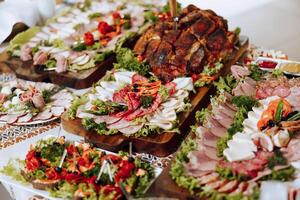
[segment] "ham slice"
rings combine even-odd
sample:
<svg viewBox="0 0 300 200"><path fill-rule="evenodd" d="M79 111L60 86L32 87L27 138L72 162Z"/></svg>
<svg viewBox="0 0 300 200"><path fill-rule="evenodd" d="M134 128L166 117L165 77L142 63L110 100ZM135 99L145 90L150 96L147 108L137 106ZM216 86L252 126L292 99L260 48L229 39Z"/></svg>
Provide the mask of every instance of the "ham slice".
<svg viewBox="0 0 300 200"><path fill-rule="evenodd" d="M106 115L102 115L104 116L95 116L94 119L95 123L99 124L104 122L109 125L110 124L112 124L117 122L122 119L120 118L119 118L112 116Z"/></svg>
<svg viewBox="0 0 300 200"><path fill-rule="evenodd" d="M248 182L242 182L240 183L239 183L238 187L231 193L233 194L238 194L242 193L246 190L248 186Z"/></svg>
<svg viewBox="0 0 300 200"><path fill-rule="evenodd" d="M118 129L120 132L127 136L133 135L133 134L137 132L142 128L144 124L142 123L143 124L135 125L131 125L127 127Z"/></svg>
<svg viewBox="0 0 300 200"><path fill-rule="evenodd" d="M20 59L23 61L28 61L32 59L32 53L31 55L32 51L32 48L26 44L22 46L20 52Z"/></svg>
<svg viewBox="0 0 300 200"><path fill-rule="evenodd" d="M37 65L41 65L45 64L48 59L48 54L46 52L40 51L36 53L35 54L33 58L34 63L32 64Z"/></svg>
<svg viewBox="0 0 300 200"><path fill-rule="evenodd" d="M46 120L50 119L53 115L50 110L51 109L47 109L41 112L36 116L32 119L36 120Z"/></svg>
<svg viewBox="0 0 300 200"><path fill-rule="evenodd" d="M65 108L63 107L51 107L51 113L56 117L62 116L61 115L65 110Z"/></svg>
<svg viewBox="0 0 300 200"><path fill-rule="evenodd" d="M218 137L211 133L210 129L205 128L201 126L197 128L196 132L200 134L201 140L202 143L208 146L212 147L216 147L217 142L219 138L220 137Z"/></svg>
<svg viewBox="0 0 300 200"><path fill-rule="evenodd" d="M40 109L44 107L45 106L45 102L43 97L42 94L38 93L35 93L32 98L33 99L31 99L35 107Z"/></svg>
<svg viewBox="0 0 300 200"><path fill-rule="evenodd" d="M218 161L221 159L217 156L217 152L216 148L207 146L205 145L203 145L203 149L205 154L206 154L206 156L213 160Z"/></svg>
<svg viewBox="0 0 300 200"><path fill-rule="evenodd" d="M284 98L290 95L291 93L290 89L289 87L278 85L280 86L275 87L272 93L273 96L278 96Z"/></svg>
<svg viewBox="0 0 300 200"><path fill-rule="evenodd" d="M225 116L214 116L213 119L217 121L218 121L219 124L227 130L231 125L233 121L233 119L231 119Z"/></svg>
<svg viewBox="0 0 300 200"><path fill-rule="evenodd" d="M210 158L206 155L204 151L193 151L188 154L188 159L189 157L191 165L193 168L197 168L201 171L211 171L215 169L217 163L218 162Z"/></svg>
<svg viewBox="0 0 300 200"><path fill-rule="evenodd" d="M27 113L27 114L17 119L19 120L16 122L21 123L25 123L31 121L31 120L33 117L33 115L31 113Z"/></svg>
<svg viewBox="0 0 300 200"><path fill-rule="evenodd" d="M233 65L232 67L231 65L231 70L232 74L235 78L235 79L239 80L240 79L251 74L251 73L247 67L245 67L237 65Z"/></svg>
<svg viewBox="0 0 300 200"><path fill-rule="evenodd" d="M213 172L209 174L201 177L200 180L200 184L204 185L210 183L217 181L219 177L219 174L214 172Z"/></svg>
<svg viewBox="0 0 300 200"><path fill-rule="evenodd" d="M17 114L7 114L7 118L6 119L8 124L10 124L15 123L18 119L18 118L23 116L24 115L26 114L24 113L19 113Z"/></svg>
<svg viewBox="0 0 300 200"><path fill-rule="evenodd" d="M235 190L237 187L239 183L237 180L232 180L234 181L231 181L227 183L218 189L218 192L223 193L229 193Z"/></svg>
<svg viewBox="0 0 300 200"><path fill-rule="evenodd" d="M239 84L232 90L232 92L234 96L238 96L245 95L245 92L243 90L241 85L244 83L239 82L241 83L237 83Z"/></svg>
<svg viewBox="0 0 300 200"><path fill-rule="evenodd" d="M216 190L221 187L228 183L228 180L224 179L222 180L217 180L217 181L206 184L205 187L213 190Z"/></svg>
<svg viewBox="0 0 300 200"><path fill-rule="evenodd" d="M130 122L123 119L120 120L115 123L111 124L106 127L109 129L119 129L117 130L122 129L128 127L132 125Z"/></svg>

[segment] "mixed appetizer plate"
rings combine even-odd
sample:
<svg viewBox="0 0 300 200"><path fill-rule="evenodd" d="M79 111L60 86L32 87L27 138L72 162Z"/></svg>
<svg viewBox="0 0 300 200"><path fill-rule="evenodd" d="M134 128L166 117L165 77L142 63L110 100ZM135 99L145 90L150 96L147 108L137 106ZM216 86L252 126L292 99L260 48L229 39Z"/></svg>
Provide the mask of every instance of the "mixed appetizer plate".
<svg viewBox="0 0 300 200"><path fill-rule="evenodd" d="M16 79L11 81L7 82L0 83L0 123L5 123L15 125L26 125L42 123L51 121L56 119L60 117L66 109L70 106L74 96L70 91L66 89L62 89L55 85L48 83L25 81L20 79Z"/></svg>
<svg viewBox="0 0 300 200"><path fill-rule="evenodd" d="M299 142L299 102L300 80L295 78L289 79L277 71L271 74L262 70L256 65L251 65L244 67L234 65L231 69L233 74L222 78L215 84L219 91L218 95L211 99L211 107L198 112L196 116L201 124L194 127L195 138L185 141L177 154L171 168L170 174L178 185L187 189L194 195L210 199L259 199L263 200L276 199L299 199L299 162L300 158L295 148Z"/></svg>
<svg viewBox="0 0 300 200"><path fill-rule="evenodd" d="M154 76L148 78L132 71L116 70L107 73L107 75L94 86L89 93L74 101L68 112L70 119L78 118L82 120L82 125L88 130L94 131L101 135L111 135L121 133L127 137L132 136L140 137L141 136L147 136L153 134L159 134L165 132L177 132L176 125L178 122L178 113L189 109L191 105L189 102L189 93L194 89L192 79L187 77L177 78L165 85Z"/></svg>
<svg viewBox="0 0 300 200"><path fill-rule="evenodd" d="M3 150L0 154L10 152L23 150L18 158L9 157L1 161L0 180L7 184L11 185L42 196L48 199L118 199L122 199L126 195L130 197L135 197L142 196L155 178L160 174L161 168L155 168L148 163L143 161L136 157L132 157L125 153L113 154L109 152L94 148L90 144L68 140L63 137L48 135L43 138L31 139ZM32 144L31 140L35 140Z"/></svg>
<svg viewBox="0 0 300 200"><path fill-rule="evenodd" d="M34 66L40 65L45 67L45 71L54 70L58 73L62 73L68 71L73 71L75 72L95 67L97 63L104 61L113 51L117 46L121 46L127 39L134 36L140 29L143 26L150 22L152 18L147 16L149 13L155 17L161 2L147 2L141 3L134 1L127 2L123 1L108 1L86 0L69 7L58 15L49 20L45 26L41 27L33 27L15 37L11 42L9 51L13 57L18 57L23 61L33 61Z"/></svg>

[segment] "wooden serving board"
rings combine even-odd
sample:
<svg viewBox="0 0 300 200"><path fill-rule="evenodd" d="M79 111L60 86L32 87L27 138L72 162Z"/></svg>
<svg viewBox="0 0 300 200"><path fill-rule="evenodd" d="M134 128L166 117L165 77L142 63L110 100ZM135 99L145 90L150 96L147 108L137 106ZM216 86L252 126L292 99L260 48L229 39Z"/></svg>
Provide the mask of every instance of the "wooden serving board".
<svg viewBox="0 0 300 200"><path fill-rule="evenodd" d="M60 86L65 86L77 89L81 89L90 87L94 82L98 81L101 77L105 75L106 71L112 68L115 61L115 54L109 56L106 60L98 64L93 68L76 72L70 72L70 71L63 73L57 73L54 71L44 71L42 67L37 66L33 66L33 60L23 62L20 58L15 57L11 57L7 56L8 58L3 62L11 68L15 73L17 77L23 79L38 82L51 82ZM124 47L132 48L136 42L139 36L132 38L124 43Z"/></svg>
<svg viewBox="0 0 300 200"><path fill-rule="evenodd" d="M214 93L214 88L210 86L206 86L204 87L198 88L195 94L191 93L190 98L192 106L190 112L183 112L179 114L179 123L178 127L181 132L180 134L176 133L167 132L162 134L153 135L145 137L126 137L121 134L113 135L110 136L100 135L93 131L87 131L81 124L81 119L69 120L66 112L62 117L62 124L64 129L69 132L84 137L87 142L90 142L101 148L111 151L127 150L129 142L132 142L133 146L133 150L137 152L143 152L152 154L158 156L163 157L168 155L176 151L181 142L186 136L190 129L190 125L194 123L194 116L196 111L207 106L209 102L209 96ZM248 48L249 42L247 37L241 37L239 43L239 44L230 57L222 70L219 75L227 73L229 70L231 65L237 62L245 52Z"/></svg>

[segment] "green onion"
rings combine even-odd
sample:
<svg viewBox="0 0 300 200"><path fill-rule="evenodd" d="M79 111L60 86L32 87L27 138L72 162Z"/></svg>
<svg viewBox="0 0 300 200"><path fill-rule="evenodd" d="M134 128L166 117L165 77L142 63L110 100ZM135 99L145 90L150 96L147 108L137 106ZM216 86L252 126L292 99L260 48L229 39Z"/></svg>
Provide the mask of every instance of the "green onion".
<svg viewBox="0 0 300 200"><path fill-rule="evenodd" d="M275 115L275 120L276 122L280 122L282 116L283 106L283 101L280 101L278 104Z"/></svg>

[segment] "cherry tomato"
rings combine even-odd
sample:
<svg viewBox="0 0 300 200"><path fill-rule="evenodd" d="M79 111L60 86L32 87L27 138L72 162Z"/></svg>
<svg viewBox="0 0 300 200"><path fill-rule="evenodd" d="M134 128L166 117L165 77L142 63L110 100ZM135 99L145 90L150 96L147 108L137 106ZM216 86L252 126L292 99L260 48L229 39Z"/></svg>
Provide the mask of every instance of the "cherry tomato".
<svg viewBox="0 0 300 200"><path fill-rule="evenodd" d="M103 21L101 21L100 23L99 21L98 27L98 31L102 34L104 35L108 33L113 31L113 27L109 25L107 25L109 24Z"/></svg>
<svg viewBox="0 0 300 200"><path fill-rule="evenodd" d="M90 46L94 45L95 42L93 34L90 32L86 32L84 35L84 41L85 45Z"/></svg>
<svg viewBox="0 0 300 200"><path fill-rule="evenodd" d="M195 82L199 79L199 75L195 74L192 74L191 79L192 77L193 82Z"/></svg>

